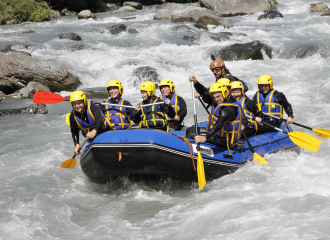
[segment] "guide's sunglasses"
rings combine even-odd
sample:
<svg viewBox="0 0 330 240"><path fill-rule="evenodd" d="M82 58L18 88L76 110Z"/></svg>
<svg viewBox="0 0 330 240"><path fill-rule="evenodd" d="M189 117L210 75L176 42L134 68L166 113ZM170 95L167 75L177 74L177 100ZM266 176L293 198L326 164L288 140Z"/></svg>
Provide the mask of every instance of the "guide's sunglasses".
<svg viewBox="0 0 330 240"><path fill-rule="evenodd" d="M212 69L211 68L211 72L217 72L221 71L222 68L220 67Z"/></svg>

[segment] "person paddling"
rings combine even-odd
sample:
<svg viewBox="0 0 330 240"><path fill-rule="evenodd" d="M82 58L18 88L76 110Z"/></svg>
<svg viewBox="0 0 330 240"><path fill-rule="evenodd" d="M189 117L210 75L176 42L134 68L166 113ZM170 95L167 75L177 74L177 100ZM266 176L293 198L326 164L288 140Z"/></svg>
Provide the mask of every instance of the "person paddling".
<svg viewBox="0 0 330 240"><path fill-rule="evenodd" d="M288 116L286 123L293 124L293 110L291 104L287 100L287 99L283 93L279 92L273 88L273 81L270 75L261 75L258 79L258 85L259 91L254 95L253 99L257 106L259 111L261 111L265 113L274 115L278 117L283 118L284 113L283 108ZM282 121L275 118L270 117L264 115L264 121L275 127L280 128ZM278 131L271 127L268 127L264 125L261 129L261 133Z"/></svg>
<svg viewBox="0 0 330 240"><path fill-rule="evenodd" d="M135 118L134 122L140 126L140 128L151 128L160 129L165 131L169 131L169 127L165 114L166 114L171 118L175 118L175 112L170 104L170 99L166 99L164 104L155 104L160 102L163 103L164 101L159 98L154 94L156 88L154 83L149 81L143 82L140 86L141 96L143 100L140 104L136 105L135 110ZM142 107L147 104L153 104L155 105L150 106Z"/></svg>
<svg viewBox="0 0 330 240"><path fill-rule="evenodd" d="M195 127L188 128L186 133L188 138L194 138L196 143L204 142L208 142L222 147L227 147L230 153L230 147L239 140L241 136L241 131L249 124L244 116L243 110L240 104L238 104L234 98L228 96L227 87L223 84L219 83L215 83L211 85L211 86L209 91L212 97L213 101L211 112L208 119L208 123L206 128L207 132L205 136L199 135L196 136Z"/></svg>
<svg viewBox="0 0 330 240"><path fill-rule="evenodd" d="M185 117L187 114L187 108L185 100L181 97L176 94L175 91L175 87L174 82L168 79L167 79L160 81L159 88L161 92L160 99L164 100L169 99L170 99L170 104L175 112L175 116L171 122L170 126L171 126L176 130L181 130L183 126L183 121ZM165 116L168 118L167 114L165 112Z"/></svg>
<svg viewBox="0 0 330 240"><path fill-rule="evenodd" d="M131 108L127 108L120 106L116 106L102 105L102 109L105 120L105 126L106 130L120 130L132 127L131 120L134 120L135 114L135 110ZM103 102L108 103L122 105L133 106L129 101L122 99L123 90L123 86L121 82L117 80L110 80L107 85L107 91L110 98Z"/></svg>
<svg viewBox="0 0 330 240"><path fill-rule="evenodd" d="M245 94L248 90L248 86L247 83L243 80L241 80L236 77L232 76L228 68L226 68L225 64L222 59L214 59L210 64L210 69L214 75L215 77L215 81L218 81L219 79L226 78L230 80L230 82L235 81L240 81L244 87L244 90ZM198 93L203 96L203 100L208 97L203 95L203 93L199 92L200 86L198 85L202 85L197 81L197 79L195 75L191 75L190 77L189 75L189 81L192 82L193 80L195 88ZM195 97L199 97L198 94L195 94ZM207 101L208 100L204 101L207 102Z"/></svg>
<svg viewBox="0 0 330 240"><path fill-rule="evenodd" d="M235 81L231 83L231 96L237 100L237 101L241 106L244 112L244 114L256 119L259 123L260 122L263 115L261 111L258 111L258 109L254 101L244 96L244 88L241 82ZM248 125L247 126L243 131L248 138L257 134L258 128L257 122L252 119L248 118L247 121L248 121Z"/></svg>
<svg viewBox="0 0 330 240"><path fill-rule="evenodd" d="M103 126L104 122L104 118L100 110L91 100L87 100L84 91L74 91L70 96L70 102L73 108L73 109L70 115L70 127L74 144L75 145L74 154L78 155L82 152L78 149L80 148L79 141L79 131L81 131L83 136L87 138L87 139L91 139L95 138L96 134L101 134L104 130Z"/></svg>

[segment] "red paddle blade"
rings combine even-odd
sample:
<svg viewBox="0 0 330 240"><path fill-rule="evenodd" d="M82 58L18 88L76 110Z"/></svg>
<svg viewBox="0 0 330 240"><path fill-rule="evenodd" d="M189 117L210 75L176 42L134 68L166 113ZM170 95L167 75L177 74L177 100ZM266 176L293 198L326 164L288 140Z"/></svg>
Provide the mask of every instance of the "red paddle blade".
<svg viewBox="0 0 330 240"><path fill-rule="evenodd" d="M68 100L67 99L58 94L49 92L45 92L37 91L34 96L33 99L33 103L34 103L53 104L61 102Z"/></svg>

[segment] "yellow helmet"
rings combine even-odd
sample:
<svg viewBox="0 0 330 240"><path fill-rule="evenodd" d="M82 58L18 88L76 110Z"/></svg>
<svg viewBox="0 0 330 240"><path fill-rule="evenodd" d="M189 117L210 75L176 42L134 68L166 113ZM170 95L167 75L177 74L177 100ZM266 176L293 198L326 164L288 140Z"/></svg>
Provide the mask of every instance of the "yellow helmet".
<svg viewBox="0 0 330 240"><path fill-rule="evenodd" d="M237 81L233 81L232 83L231 81L231 90L235 89L239 89L237 88L241 89L242 95L243 97L244 93L244 88L241 82Z"/></svg>
<svg viewBox="0 0 330 240"><path fill-rule="evenodd" d="M261 75L258 79L258 85L263 84L268 84L270 85L270 89L274 88L273 87L273 81L270 75Z"/></svg>
<svg viewBox="0 0 330 240"><path fill-rule="evenodd" d="M165 79L161 81L159 85L159 89L161 89L161 86L169 86L170 88L170 92L173 93L175 92L175 86L172 80L166 79Z"/></svg>
<svg viewBox="0 0 330 240"><path fill-rule="evenodd" d="M87 100L85 93L82 91L73 91L75 92L71 93L70 98L70 102L72 105L72 102L80 100L84 100L84 104L86 105L86 98Z"/></svg>
<svg viewBox="0 0 330 240"><path fill-rule="evenodd" d="M212 93L217 92L221 92L223 97L224 97L225 100L227 98L229 93L228 92L227 86L223 83L217 83L219 82L215 83L214 83L210 86L209 91L212 97Z"/></svg>
<svg viewBox="0 0 330 240"><path fill-rule="evenodd" d="M221 78L217 80L217 83L224 83L228 88L228 86L231 87L231 81L227 78Z"/></svg>
<svg viewBox="0 0 330 240"><path fill-rule="evenodd" d="M113 86L116 87L118 87L119 91L119 94L122 95L123 93L123 86L121 82L117 80L112 80L108 82L107 87L107 92L110 97L109 92L109 88Z"/></svg>
<svg viewBox="0 0 330 240"><path fill-rule="evenodd" d="M143 82L140 86L139 90L141 90L146 91L149 97L153 95L155 92L155 88L156 90L155 84L153 82L147 81L148 82Z"/></svg>

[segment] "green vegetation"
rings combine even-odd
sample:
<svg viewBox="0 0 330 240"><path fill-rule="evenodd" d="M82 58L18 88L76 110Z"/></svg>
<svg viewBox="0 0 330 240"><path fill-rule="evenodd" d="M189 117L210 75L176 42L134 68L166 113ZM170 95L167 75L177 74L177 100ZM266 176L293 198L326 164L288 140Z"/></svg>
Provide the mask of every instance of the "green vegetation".
<svg viewBox="0 0 330 240"><path fill-rule="evenodd" d="M51 10L45 1L39 0L0 0L0 25L5 23L9 20L17 20L21 22L27 21L38 22L44 21L49 19L51 12Z"/></svg>

